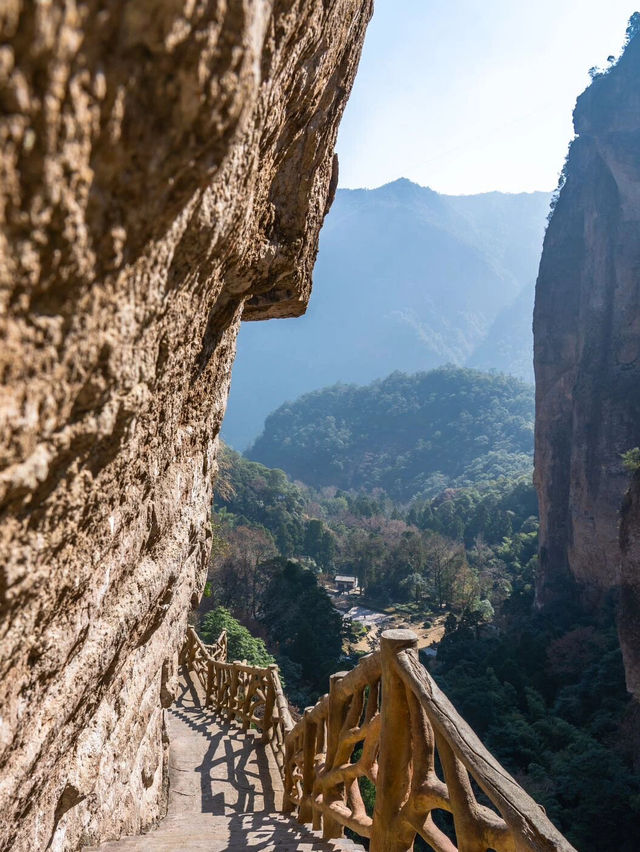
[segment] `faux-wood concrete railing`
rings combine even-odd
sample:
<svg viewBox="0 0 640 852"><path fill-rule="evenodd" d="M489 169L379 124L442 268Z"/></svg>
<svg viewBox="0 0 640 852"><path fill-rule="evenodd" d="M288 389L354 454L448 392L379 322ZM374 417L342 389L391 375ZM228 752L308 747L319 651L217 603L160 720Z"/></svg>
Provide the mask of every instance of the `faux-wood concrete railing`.
<svg viewBox="0 0 640 852"><path fill-rule="evenodd" d="M251 666L239 661L227 662L227 636L224 630L214 645L205 645L200 639L194 629L189 627L181 661L196 675L205 692L206 705L221 713L230 721L239 722L244 729L253 728L262 732L262 742L270 744L281 776L285 778L285 735L293 729L294 725L280 681L277 664L264 667Z"/></svg>
<svg viewBox="0 0 640 852"><path fill-rule="evenodd" d="M491 755L432 680L418 660L416 635L407 629L383 632L380 650L363 658L352 671L331 676L330 691L293 726L275 666L265 669L213 659L190 628L183 657L207 691L207 703L247 726L254 725L263 731L263 741L271 743L284 781L284 810L296 811L299 822L310 823L328 839L342 836L345 827L370 840L370 852L405 852L412 849L417 834L438 852L576 852L540 808ZM457 846L434 824L433 811L448 811L453 817ZM367 815L359 782L364 777L376 787L374 814Z"/></svg>

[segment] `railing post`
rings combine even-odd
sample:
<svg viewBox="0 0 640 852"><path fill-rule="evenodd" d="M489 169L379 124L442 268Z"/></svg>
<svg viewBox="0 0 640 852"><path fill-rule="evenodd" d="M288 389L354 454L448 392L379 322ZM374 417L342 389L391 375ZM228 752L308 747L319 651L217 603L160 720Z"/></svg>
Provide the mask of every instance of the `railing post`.
<svg viewBox="0 0 640 852"><path fill-rule="evenodd" d="M293 758L293 743L292 739L285 739L284 748L284 759L283 776L284 790L282 812L288 814L292 813L294 809L294 804L291 798L291 793L293 789L293 781L291 769L291 765Z"/></svg>
<svg viewBox="0 0 640 852"><path fill-rule="evenodd" d="M267 680L265 699L264 724L261 742L265 744L269 742L271 738L271 733L274 725L273 714L276 698L274 680L274 670L276 673L278 668L277 664L270 664Z"/></svg>
<svg viewBox="0 0 640 852"><path fill-rule="evenodd" d="M226 629L222 633L220 638L221 640L221 662L227 662L228 652L228 639Z"/></svg>
<svg viewBox="0 0 640 852"><path fill-rule="evenodd" d="M237 706L238 676L238 670L235 666L240 665L238 661L234 661L231 671L231 680L228 695L227 717L230 722L236 720Z"/></svg>
<svg viewBox="0 0 640 852"><path fill-rule="evenodd" d="M193 635L190 631L189 633L189 648L187 656L187 666L189 670L193 670L193 664L195 657L197 653L197 644Z"/></svg>
<svg viewBox="0 0 640 852"><path fill-rule="evenodd" d="M225 667L217 668L216 685L216 710L218 713L222 712L224 705L224 698L229 676L228 671Z"/></svg>
<svg viewBox="0 0 640 852"><path fill-rule="evenodd" d="M178 657L178 661L179 665L185 664L188 655L189 643L189 633L187 628L184 642L180 649Z"/></svg>
<svg viewBox="0 0 640 852"><path fill-rule="evenodd" d="M212 659L207 659L207 678L206 695L205 706L209 707L213 704L212 698L214 689L215 671L214 663Z"/></svg>
<svg viewBox="0 0 640 852"><path fill-rule="evenodd" d="M243 676L244 682L244 690L241 710L242 716L242 726L244 730L248 730L251 723L251 701L253 697L254 691L257 687L256 679L256 675L247 675L246 672Z"/></svg>
<svg viewBox="0 0 640 852"><path fill-rule="evenodd" d="M193 638L190 626L187 630L185 642L181 651L180 658L180 663L187 666L189 670L191 669L193 660L193 649L195 644Z"/></svg>
<svg viewBox="0 0 640 852"><path fill-rule="evenodd" d="M370 852L406 852L413 848L415 831L399 819L400 811L409 794L412 770L411 757L411 723L409 706L404 685L396 670L395 659L400 652L409 649L417 652L417 635L409 630L387 630L381 634L381 684L382 688L381 721L376 796L370 845Z"/></svg>
<svg viewBox="0 0 640 852"><path fill-rule="evenodd" d="M304 710L303 727L303 763L302 796L298 814L298 821L303 824L313 822L313 808L312 803L315 774L316 739L317 725L311 720L310 713L313 708L309 707Z"/></svg>
<svg viewBox="0 0 640 852"><path fill-rule="evenodd" d="M340 672L330 676L329 705L327 727L327 738L326 767L329 771L333 766L339 742L341 730L344 722L345 710L345 701L338 698L337 689L339 682L347 672ZM343 836L343 825L325 812L322 819L323 827L323 839L335 839ZM344 791L340 792L334 789L326 792L324 799L324 804L330 804L344 798Z"/></svg>

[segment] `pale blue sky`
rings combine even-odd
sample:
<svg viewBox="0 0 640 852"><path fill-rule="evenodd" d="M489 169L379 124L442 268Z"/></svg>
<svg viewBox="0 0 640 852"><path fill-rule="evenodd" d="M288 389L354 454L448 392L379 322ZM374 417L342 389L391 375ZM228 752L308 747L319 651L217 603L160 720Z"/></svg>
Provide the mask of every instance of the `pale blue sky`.
<svg viewBox="0 0 640 852"><path fill-rule="evenodd" d="M444 193L461 194L498 190L511 192L553 189L572 135L571 114L577 96L589 83L588 70L593 65L605 66L608 55L620 52L629 15L640 7L640 0L533 0L376 0L376 10L370 26L358 75L343 121L338 142L341 187L374 187L403 176Z"/></svg>

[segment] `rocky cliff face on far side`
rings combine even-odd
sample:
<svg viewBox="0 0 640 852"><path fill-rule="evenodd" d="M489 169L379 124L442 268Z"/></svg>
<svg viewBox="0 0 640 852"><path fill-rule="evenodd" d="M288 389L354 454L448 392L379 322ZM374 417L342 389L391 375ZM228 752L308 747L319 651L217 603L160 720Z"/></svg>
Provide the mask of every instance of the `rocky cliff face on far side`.
<svg viewBox="0 0 640 852"><path fill-rule="evenodd" d="M626 669L627 686L636 697L640 696L640 513L640 472L636 472L623 502L620 529L621 562L620 571L620 637Z"/></svg>
<svg viewBox="0 0 640 852"><path fill-rule="evenodd" d="M615 66L595 79L578 100L574 114L575 134L566 166L566 179L545 238L537 286L534 319L534 355L537 389L535 472L541 515L541 561L536 598L540 606L563 600L575 579L593 602L605 591L627 585L629 560L622 570L618 531L621 506L630 480L620 455L640 442L640 37L633 38ZM640 609L628 601L620 612L619 627L629 688L640 698L640 651L631 652Z"/></svg>
<svg viewBox="0 0 640 852"><path fill-rule="evenodd" d="M202 590L209 550L209 518L217 434L224 411L239 320L301 314L308 299L319 231L337 181L333 151L339 120L354 77L371 5L370 0L243 0L234 3L155 0L36 4L7 0L0 11L0 268L1 462L0 485L0 850L62 850L147 827L162 814L164 795L162 707L171 701L172 675L190 607Z"/></svg>

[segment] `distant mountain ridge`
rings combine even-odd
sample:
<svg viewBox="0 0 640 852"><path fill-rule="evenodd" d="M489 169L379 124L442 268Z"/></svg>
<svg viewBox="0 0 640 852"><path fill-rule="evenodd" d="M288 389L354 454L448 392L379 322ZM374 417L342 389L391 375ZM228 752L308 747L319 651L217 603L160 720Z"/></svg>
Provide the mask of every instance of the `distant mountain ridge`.
<svg viewBox="0 0 640 852"><path fill-rule="evenodd" d="M418 495L428 498L451 486L476 485L503 477L532 473L533 449L534 388L511 376L484 373L466 368L442 367L431 371L408 375L398 372L365 386L340 384L310 393L284 405L267 417L264 431L247 452L247 457L271 468L279 468L293 478L318 488L329 486L371 492L379 488L395 499L407 501Z"/></svg>
<svg viewBox="0 0 640 852"><path fill-rule="evenodd" d="M312 299L306 316L293 322L287 320L242 325L223 435L232 446L243 449L260 431L265 415L287 400L337 381L366 383L397 370L415 372L448 363L493 368L531 380L533 291L550 197L548 193L505 194L496 192L472 196L446 196L402 179L373 190L339 190L322 231Z"/></svg>

